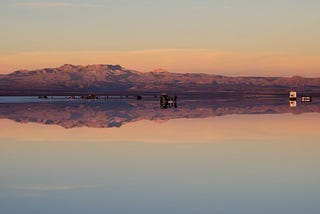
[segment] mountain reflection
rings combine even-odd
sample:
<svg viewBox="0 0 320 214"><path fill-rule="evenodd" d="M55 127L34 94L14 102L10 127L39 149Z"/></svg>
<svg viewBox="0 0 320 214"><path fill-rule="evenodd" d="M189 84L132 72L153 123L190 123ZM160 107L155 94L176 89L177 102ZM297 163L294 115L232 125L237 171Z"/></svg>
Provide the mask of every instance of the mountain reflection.
<svg viewBox="0 0 320 214"><path fill-rule="evenodd" d="M203 118L228 115L233 114L273 114L288 113L299 114L309 112L320 112L320 102L314 102L307 104L298 103L296 107L292 108L286 98L256 98L248 99L228 99L224 100L210 99L179 99L178 103L176 108L162 109L158 100L112 100L99 100L95 101L77 100L61 100L22 102L0 102L0 119L9 119L21 123L25 123L32 122L44 124L52 124L67 128L83 127L102 128L119 127L125 124L142 120L150 120L158 122L182 118Z"/></svg>

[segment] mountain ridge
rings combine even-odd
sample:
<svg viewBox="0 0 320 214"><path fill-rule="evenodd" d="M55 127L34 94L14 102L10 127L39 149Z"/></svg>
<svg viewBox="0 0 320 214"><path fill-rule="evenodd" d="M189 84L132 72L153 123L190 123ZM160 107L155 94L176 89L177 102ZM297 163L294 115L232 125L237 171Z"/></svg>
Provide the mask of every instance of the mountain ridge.
<svg viewBox="0 0 320 214"><path fill-rule="evenodd" d="M170 91L178 93L198 92L239 91L248 92L253 91L278 92L282 90L286 90L315 91L320 91L320 78L310 78L298 76L288 77L254 77L250 76L244 77L240 76L236 77L232 77L220 75L200 73L173 73L162 69L158 69L148 72L142 72L125 68L119 65L97 64L84 66L80 65L65 64L56 68L48 68L32 70L18 70L6 75L0 75L0 95L32 95L44 93L66 94L71 93L83 93L94 92L99 94L106 93L138 92L143 93L166 91Z"/></svg>

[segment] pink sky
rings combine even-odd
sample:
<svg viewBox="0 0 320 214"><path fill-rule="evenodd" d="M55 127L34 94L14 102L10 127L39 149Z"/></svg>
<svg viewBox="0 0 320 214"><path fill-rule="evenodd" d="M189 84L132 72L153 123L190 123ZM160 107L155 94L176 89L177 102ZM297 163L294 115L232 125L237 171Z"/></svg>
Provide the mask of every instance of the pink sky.
<svg viewBox="0 0 320 214"><path fill-rule="evenodd" d="M208 73L224 75L236 75L244 76L248 75L259 76L291 76L295 75L308 76L320 76L320 55L300 55L284 53L258 52L220 52L212 50L202 49L154 49L152 50L124 51L96 51L34 52L24 52L0 55L0 73L8 73L22 69L37 69L49 67L57 67L63 64L79 64L83 65L92 64L119 64L129 69L134 69L140 71L150 71L158 68L162 68L172 72L187 72Z"/></svg>
<svg viewBox="0 0 320 214"><path fill-rule="evenodd" d="M288 141L301 138L307 139L313 139L319 135L319 114L311 114L296 115L286 114L276 115L231 115L219 117L200 119L179 119L171 120L160 123L144 120L126 124L118 128L86 128L88 127L69 129L65 129L56 125L46 125L34 123L19 123L6 119L0 120L1 139L12 140L24 140L38 142L84 142L88 141L92 142L135 142L158 143L211 143L228 140L240 140L255 139L259 141L264 140L286 139ZM159 130L167 134L163 135L159 135Z"/></svg>

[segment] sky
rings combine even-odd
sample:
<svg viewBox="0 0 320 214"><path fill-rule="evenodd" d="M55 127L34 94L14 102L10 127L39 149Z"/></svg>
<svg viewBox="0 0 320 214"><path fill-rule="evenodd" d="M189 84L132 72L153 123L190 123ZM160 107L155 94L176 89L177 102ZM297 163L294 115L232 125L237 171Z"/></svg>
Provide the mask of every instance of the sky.
<svg viewBox="0 0 320 214"><path fill-rule="evenodd" d="M115 1L105 0L60 0L56 1L18 0L0 0L0 73L7 73L20 69L30 69L59 66L66 63L77 64L119 64L127 68L143 71L150 71L160 67L173 72L201 72L225 75L256 76L291 76L295 75L310 76L320 76L320 1L316 0L230 0L226 1L216 0L119 0Z"/></svg>

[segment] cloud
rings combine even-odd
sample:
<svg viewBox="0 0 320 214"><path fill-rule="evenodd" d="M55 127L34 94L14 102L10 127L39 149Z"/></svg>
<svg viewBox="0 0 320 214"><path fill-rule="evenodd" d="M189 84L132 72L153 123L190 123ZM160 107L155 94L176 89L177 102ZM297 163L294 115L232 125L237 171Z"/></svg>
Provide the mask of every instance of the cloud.
<svg viewBox="0 0 320 214"><path fill-rule="evenodd" d="M17 2L19 3L15 3L11 6L22 8L32 8L36 9L45 8L82 8L88 8L97 7L97 5L91 4L72 3L64 2Z"/></svg>

